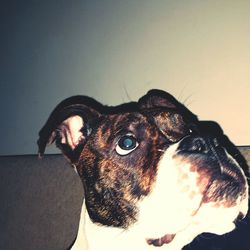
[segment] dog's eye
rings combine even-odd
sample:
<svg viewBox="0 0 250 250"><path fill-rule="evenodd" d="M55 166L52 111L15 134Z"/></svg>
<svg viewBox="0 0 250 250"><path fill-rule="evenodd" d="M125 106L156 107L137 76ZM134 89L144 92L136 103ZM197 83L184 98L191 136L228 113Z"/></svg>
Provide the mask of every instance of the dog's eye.
<svg viewBox="0 0 250 250"><path fill-rule="evenodd" d="M135 150L138 145L139 145L137 141L134 137L134 136L128 134L128 135L123 136L120 138L116 147L116 152L120 155L126 155Z"/></svg>

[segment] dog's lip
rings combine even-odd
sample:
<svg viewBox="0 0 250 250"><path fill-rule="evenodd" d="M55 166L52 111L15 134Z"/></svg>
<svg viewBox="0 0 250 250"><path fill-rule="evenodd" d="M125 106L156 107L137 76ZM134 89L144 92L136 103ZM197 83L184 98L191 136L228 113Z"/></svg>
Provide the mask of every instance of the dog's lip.
<svg viewBox="0 0 250 250"><path fill-rule="evenodd" d="M167 234L163 236L163 237L155 239L152 239L150 238L146 240L149 245L153 245L154 246L159 247L165 244L168 244L172 242L176 235L177 234Z"/></svg>

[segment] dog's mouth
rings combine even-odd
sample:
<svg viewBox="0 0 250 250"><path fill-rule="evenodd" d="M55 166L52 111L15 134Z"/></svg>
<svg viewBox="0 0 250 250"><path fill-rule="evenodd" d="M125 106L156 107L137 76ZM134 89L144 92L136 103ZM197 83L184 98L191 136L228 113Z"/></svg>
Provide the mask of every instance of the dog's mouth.
<svg viewBox="0 0 250 250"><path fill-rule="evenodd" d="M168 244L172 242L176 235L177 234L167 234L163 236L163 237L155 239L147 239L147 243L150 245L157 246L155 247L160 247L165 244Z"/></svg>

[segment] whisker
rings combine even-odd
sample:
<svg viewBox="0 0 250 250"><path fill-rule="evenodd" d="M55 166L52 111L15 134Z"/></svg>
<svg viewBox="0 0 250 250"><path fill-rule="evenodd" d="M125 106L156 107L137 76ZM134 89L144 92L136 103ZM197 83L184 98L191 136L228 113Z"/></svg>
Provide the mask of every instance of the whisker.
<svg viewBox="0 0 250 250"><path fill-rule="evenodd" d="M160 152L165 152L165 150L161 149L156 150Z"/></svg>

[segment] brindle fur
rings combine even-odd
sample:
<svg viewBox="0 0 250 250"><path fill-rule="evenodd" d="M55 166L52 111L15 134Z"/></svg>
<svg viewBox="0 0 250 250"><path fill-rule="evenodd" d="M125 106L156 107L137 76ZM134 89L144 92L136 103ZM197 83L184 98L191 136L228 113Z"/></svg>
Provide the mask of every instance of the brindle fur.
<svg viewBox="0 0 250 250"><path fill-rule="evenodd" d="M84 186L85 201L89 216L93 222L108 226L126 228L137 221L138 213L137 203L150 193L153 189L157 174L159 160L169 146L192 134L212 135L218 139L218 143L224 147L243 168L247 176L247 166L246 162L239 152L223 133L220 127L215 122L200 122L194 114L167 93L159 90L152 90L137 102L133 102L113 107L104 106L93 99L85 96L76 96L67 99L57 106L40 132L38 142L39 154L43 155L46 145L55 141L64 154L76 168ZM241 175L234 171L230 172L230 161L214 146L208 146L212 153L211 157L202 157L202 154L195 154L195 150L191 153L185 150L185 145L180 145L179 151L174 157L193 163L194 169L200 176L196 181L203 194L202 202L206 203L220 200L224 194L223 206L232 206L236 199L231 198L245 193L244 180L236 181ZM62 143L62 137L66 135L62 130L62 124L67 118L78 115L83 119L82 136L76 148L72 148L66 143ZM138 142L138 148L131 154L122 156L116 153L115 148L120 137L131 132ZM169 235L160 239L152 240L152 244L160 245L170 240ZM219 174L223 169L224 163L228 166L223 176ZM203 163L211 168L202 168ZM216 158L217 153L221 156ZM225 162L221 160L224 156Z"/></svg>

